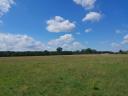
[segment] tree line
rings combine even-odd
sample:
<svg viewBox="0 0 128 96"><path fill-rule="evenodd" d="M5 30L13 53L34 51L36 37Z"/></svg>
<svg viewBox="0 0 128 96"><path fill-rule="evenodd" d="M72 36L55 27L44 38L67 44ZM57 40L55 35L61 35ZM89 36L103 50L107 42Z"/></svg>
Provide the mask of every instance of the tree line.
<svg viewBox="0 0 128 96"><path fill-rule="evenodd" d="M72 51L63 51L63 48L59 47L55 50L57 51L47 51L49 50L41 51L26 51L22 52L10 51L0 51L0 57L6 57L21 56L44 56L59 55L72 55L87 54L128 54L128 51L126 51L120 50L119 52L105 51L98 51L94 49L89 48L80 50Z"/></svg>

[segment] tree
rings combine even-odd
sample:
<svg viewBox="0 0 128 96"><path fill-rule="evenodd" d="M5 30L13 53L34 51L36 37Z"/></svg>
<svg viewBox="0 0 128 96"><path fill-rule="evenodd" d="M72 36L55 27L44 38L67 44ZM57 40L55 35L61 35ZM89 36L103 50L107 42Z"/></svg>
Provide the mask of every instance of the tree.
<svg viewBox="0 0 128 96"><path fill-rule="evenodd" d="M61 53L63 50L63 48L59 47L55 50L57 50L57 53Z"/></svg>
<svg viewBox="0 0 128 96"><path fill-rule="evenodd" d="M122 54L125 52L123 50L119 50L119 53Z"/></svg>
<svg viewBox="0 0 128 96"><path fill-rule="evenodd" d="M98 52L94 49L88 48L87 49L83 49L81 50L81 54L96 54Z"/></svg>
<svg viewBox="0 0 128 96"><path fill-rule="evenodd" d="M47 50L46 49L43 53L43 55L49 55L51 53Z"/></svg>

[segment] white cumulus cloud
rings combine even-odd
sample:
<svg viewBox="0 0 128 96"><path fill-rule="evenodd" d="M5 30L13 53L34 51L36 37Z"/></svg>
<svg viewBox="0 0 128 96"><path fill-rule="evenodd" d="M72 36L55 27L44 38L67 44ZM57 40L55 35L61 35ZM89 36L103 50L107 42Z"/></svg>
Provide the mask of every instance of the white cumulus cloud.
<svg viewBox="0 0 128 96"><path fill-rule="evenodd" d="M45 50L46 49L44 44L42 42L34 40L32 37L25 35L12 34L6 33L0 33L0 51L38 51Z"/></svg>
<svg viewBox="0 0 128 96"><path fill-rule="evenodd" d="M94 8L96 1L97 0L73 0L76 4L80 5L85 8L87 9L91 9Z"/></svg>
<svg viewBox="0 0 128 96"><path fill-rule="evenodd" d="M55 16L54 18L49 20L45 23L47 23L47 28L46 29L50 32L57 32L55 33L62 32L71 32L76 26L74 22L69 22L71 21L67 20L60 16Z"/></svg>
<svg viewBox="0 0 128 96"><path fill-rule="evenodd" d="M59 37L55 39L51 40L45 44L40 41L38 41L31 37L26 35L17 34L5 33L0 33L0 51L37 51L52 50L56 50L57 47L61 47L65 50L69 50L67 51L74 50L78 50L86 47L80 43L81 42L76 41L72 34L66 34Z"/></svg>
<svg viewBox="0 0 128 96"><path fill-rule="evenodd" d="M76 41L74 37L73 38L72 34L66 34L64 35L59 37L59 38L49 41L48 44L50 47L51 45L54 51L57 47L61 47L65 50L76 50L84 48L84 47L80 42Z"/></svg>
<svg viewBox="0 0 128 96"><path fill-rule="evenodd" d="M15 3L14 0L0 0L0 18L2 16L10 10L11 6Z"/></svg>
<svg viewBox="0 0 128 96"><path fill-rule="evenodd" d="M124 36L124 40L123 40L122 44L128 44L128 34Z"/></svg>
<svg viewBox="0 0 128 96"><path fill-rule="evenodd" d="M100 21L100 20L102 17L101 13L95 12L89 12L83 19L82 21L84 22L85 21L97 22Z"/></svg>
<svg viewBox="0 0 128 96"><path fill-rule="evenodd" d="M64 35L59 37L59 38L49 41L48 44L51 45L60 46L64 44L65 43L69 43L73 41L74 39L72 35L70 34L66 34Z"/></svg>
<svg viewBox="0 0 128 96"><path fill-rule="evenodd" d="M92 29L90 28L86 29L85 30L86 33L92 32Z"/></svg>

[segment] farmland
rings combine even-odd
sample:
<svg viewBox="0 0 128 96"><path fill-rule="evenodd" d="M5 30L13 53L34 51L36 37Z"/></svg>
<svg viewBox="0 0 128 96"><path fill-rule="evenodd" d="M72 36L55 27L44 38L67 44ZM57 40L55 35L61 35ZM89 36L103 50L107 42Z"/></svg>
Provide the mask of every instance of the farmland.
<svg viewBox="0 0 128 96"><path fill-rule="evenodd" d="M76 55L72 56L49 56L21 57L4 57L0 58L0 96L128 96L128 55Z"/></svg>

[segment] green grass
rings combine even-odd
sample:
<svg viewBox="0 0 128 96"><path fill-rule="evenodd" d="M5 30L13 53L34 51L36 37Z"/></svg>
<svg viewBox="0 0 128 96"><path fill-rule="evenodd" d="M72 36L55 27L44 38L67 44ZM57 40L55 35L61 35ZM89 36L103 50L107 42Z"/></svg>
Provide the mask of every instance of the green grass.
<svg viewBox="0 0 128 96"><path fill-rule="evenodd" d="M0 58L0 96L128 96L128 55L85 55L79 56L60 56L38 57L14 57Z"/></svg>

